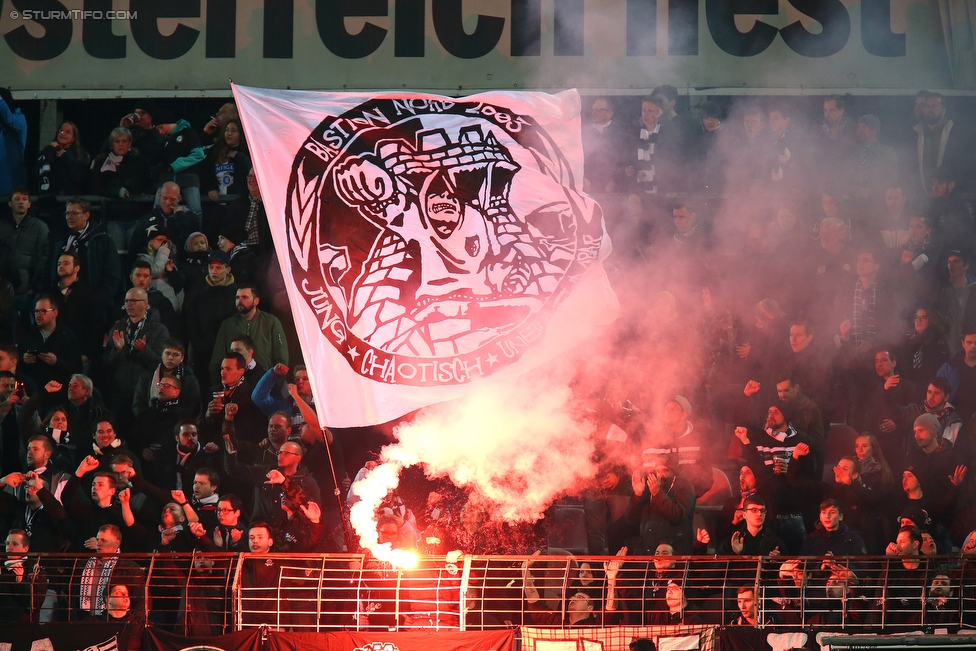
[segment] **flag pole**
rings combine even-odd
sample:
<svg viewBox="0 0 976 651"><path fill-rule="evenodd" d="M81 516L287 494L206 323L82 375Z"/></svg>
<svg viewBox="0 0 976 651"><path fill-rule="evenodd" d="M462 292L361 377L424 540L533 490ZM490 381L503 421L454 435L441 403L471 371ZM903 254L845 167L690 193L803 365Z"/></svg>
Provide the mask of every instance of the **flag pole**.
<svg viewBox="0 0 976 651"><path fill-rule="evenodd" d="M334 493L337 503L344 536L344 543L347 544L351 540L344 510L344 503L341 497L341 491L340 489L331 448L330 437L334 438L334 434L326 427L321 427L321 431L323 440L328 457L334 486Z"/></svg>

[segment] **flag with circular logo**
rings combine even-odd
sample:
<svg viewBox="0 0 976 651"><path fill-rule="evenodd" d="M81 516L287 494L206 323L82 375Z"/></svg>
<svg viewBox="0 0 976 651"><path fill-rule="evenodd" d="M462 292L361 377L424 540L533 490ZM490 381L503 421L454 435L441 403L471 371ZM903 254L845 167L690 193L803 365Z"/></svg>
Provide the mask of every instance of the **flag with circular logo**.
<svg viewBox="0 0 976 651"><path fill-rule="evenodd" d="M585 341L596 324L613 320L617 303L599 263L610 252L600 206L583 192L578 93L495 92L460 98L411 93L368 95L256 89L234 86L235 93L321 417L326 424L337 427L382 423L424 406L465 395L484 382L514 377Z"/></svg>

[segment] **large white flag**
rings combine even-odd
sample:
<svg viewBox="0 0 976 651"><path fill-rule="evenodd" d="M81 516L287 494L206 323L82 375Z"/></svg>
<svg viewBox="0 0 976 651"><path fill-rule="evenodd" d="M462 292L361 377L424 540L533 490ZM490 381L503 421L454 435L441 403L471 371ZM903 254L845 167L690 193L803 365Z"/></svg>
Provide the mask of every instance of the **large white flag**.
<svg viewBox="0 0 976 651"><path fill-rule="evenodd" d="M584 341L595 325L615 317L616 301L599 262L610 252L600 207L583 193L578 93L493 92L459 99L405 92L374 95L273 90L233 87L323 423L343 427L382 423L426 405L466 395L482 382L505 381Z"/></svg>

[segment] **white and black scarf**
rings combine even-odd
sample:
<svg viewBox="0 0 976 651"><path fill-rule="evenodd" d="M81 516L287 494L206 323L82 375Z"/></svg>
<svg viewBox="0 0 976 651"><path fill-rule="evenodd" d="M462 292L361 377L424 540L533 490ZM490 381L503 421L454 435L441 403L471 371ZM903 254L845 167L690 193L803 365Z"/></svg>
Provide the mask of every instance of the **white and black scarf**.
<svg viewBox="0 0 976 651"><path fill-rule="evenodd" d="M124 332L126 344L129 346L130 351L135 350L134 345L138 339L141 331L147 322L148 320L148 310L147 313L138 323L133 323L131 319L127 319Z"/></svg>
<svg viewBox="0 0 976 651"><path fill-rule="evenodd" d="M112 572L118 560L118 556L112 556L103 562L97 557L91 557L87 562L82 574L80 590L80 606L82 610L93 615L100 615L105 608L107 591Z"/></svg>
<svg viewBox="0 0 976 651"><path fill-rule="evenodd" d="M179 445L177 446L176 457L176 461L178 469L185 468L186 464L190 458L200 452L201 448L201 444L197 442L194 448L190 451L184 452Z"/></svg>
<svg viewBox="0 0 976 651"><path fill-rule="evenodd" d="M158 398L159 391L157 386L163 376L163 365L159 363L154 373L149 386L149 393L148 400L150 401L155 398ZM173 371L171 376L179 380L182 384L185 371L185 365L181 362Z"/></svg>

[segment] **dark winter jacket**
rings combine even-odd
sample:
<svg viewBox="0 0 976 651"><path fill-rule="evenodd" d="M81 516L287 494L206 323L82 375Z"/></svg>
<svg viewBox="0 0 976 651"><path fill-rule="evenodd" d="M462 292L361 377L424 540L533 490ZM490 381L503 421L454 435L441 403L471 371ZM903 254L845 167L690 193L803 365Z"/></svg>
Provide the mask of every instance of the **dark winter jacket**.
<svg viewBox="0 0 976 651"><path fill-rule="evenodd" d="M824 556L830 553L835 556L857 555L866 553L865 544L860 534L842 522L839 529L833 532L828 532L820 526L807 536L802 549L801 554L805 556Z"/></svg>
<svg viewBox="0 0 976 651"><path fill-rule="evenodd" d="M122 276L121 263L116 246L102 223L93 217L89 221L88 226L82 235L74 240L71 245L81 257L81 276L90 287L94 288L106 309L114 305L121 292ZM70 236L53 248L49 268L49 282L54 283L59 279L56 272L58 259L68 246Z"/></svg>
<svg viewBox="0 0 976 651"><path fill-rule="evenodd" d="M31 290L35 292L41 292L48 284L47 265L49 254L49 229L44 222L28 213L18 226L11 217L0 220L0 241L6 244L14 254L13 263L19 275L10 279L17 293L21 294Z"/></svg>
<svg viewBox="0 0 976 651"><path fill-rule="evenodd" d="M639 523L639 539L638 549L633 550L635 554L653 554L658 544L665 541L672 545L676 554L690 554L694 543L693 522L696 501L694 485L679 475L671 479L662 481L661 489L656 496L652 496L646 487L642 496L632 496L628 503L626 513L626 522L633 524Z"/></svg>

